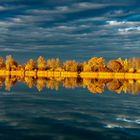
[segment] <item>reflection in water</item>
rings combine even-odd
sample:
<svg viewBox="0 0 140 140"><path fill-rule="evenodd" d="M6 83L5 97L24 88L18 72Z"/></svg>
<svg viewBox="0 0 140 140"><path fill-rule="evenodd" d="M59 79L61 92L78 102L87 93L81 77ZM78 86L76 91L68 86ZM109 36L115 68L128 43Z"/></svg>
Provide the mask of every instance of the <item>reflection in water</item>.
<svg viewBox="0 0 140 140"><path fill-rule="evenodd" d="M45 87L49 89L53 89L58 90L60 85L66 88L72 88L81 87L86 88L92 93L103 93L106 86L108 90L114 92L119 93L123 92L124 93L129 93L135 95L140 93L140 80L135 80L117 79L100 79L86 78L82 78L78 77L72 78L65 77L61 78L54 77L46 78L25 77L21 77L11 76L12 77L7 76L5 77L0 77L0 87L1 89L4 85L5 86L5 90L9 91L16 83L21 81L21 82L26 84L29 88L31 88L35 86L38 90L39 91L43 90Z"/></svg>

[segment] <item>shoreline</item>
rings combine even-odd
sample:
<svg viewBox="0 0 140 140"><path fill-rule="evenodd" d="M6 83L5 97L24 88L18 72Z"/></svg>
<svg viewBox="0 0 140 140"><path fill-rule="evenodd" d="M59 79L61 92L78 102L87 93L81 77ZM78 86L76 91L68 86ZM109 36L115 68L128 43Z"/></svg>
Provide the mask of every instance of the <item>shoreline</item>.
<svg viewBox="0 0 140 140"><path fill-rule="evenodd" d="M42 70L35 71L37 70L30 71L18 70L20 71L15 70L17 71L0 70L0 76L11 76L28 77L37 77L41 78L50 77L73 77L77 78L75 77L86 78L91 78L108 79L137 79L135 80L140 79L140 73L134 72L136 73L132 73L126 72L127 73L121 72L79 72L81 73L77 72L70 72L64 71L66 72L50 71L40 71Z"/></svg>

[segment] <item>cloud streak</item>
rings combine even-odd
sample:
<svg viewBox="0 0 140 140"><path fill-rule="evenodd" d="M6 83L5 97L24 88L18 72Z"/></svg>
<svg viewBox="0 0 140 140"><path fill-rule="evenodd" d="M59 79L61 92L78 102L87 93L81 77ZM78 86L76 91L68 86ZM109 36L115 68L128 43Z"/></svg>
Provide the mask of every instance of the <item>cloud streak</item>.
<svg viewBox="0 0 140 140"><path fill-rule="evenodd" d="M34 3L31 1L26 3L22 1L23 2L16 2L10 1L0 2L0 10L1 14L0 21L0 45L1 51L6 52L18 52L22 51L22 47L27 52L34 50L34 52L46 52L48 49L52 51L60 49L65 51L66 53L69 52L70 48L73 48L72 52L80 57L80 52L84 52L88 55L93 55L92 52L96 51L100 54L104 54L101 52L122 52L124 55L126 49L132 50L135 45L135 50L133 50L133 54L137 54L135 53L138 52L140 42L138 38L138 35L140 31L140 27L139 16L137 16L139 12L137 5L128 1L122 2L118 2L104 1L100 2L95 0L93 1L89 1L77 2L73 1L65 2L57 2L53 1L47 2L41 2L37 1Z"/></svg>

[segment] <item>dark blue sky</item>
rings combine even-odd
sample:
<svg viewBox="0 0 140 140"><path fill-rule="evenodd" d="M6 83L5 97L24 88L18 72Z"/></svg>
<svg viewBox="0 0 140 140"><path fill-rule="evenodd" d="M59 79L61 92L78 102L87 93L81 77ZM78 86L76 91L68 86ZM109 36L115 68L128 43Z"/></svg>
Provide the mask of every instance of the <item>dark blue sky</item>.
<svg viewBox="0 0 140 140"><path fill-rule="evenodd" d="M42 55L47 58L52 57L59 57L63 59L68 59L85 60L95 55L99 56L103 56L107 59L115 58L120 57L125 57L139 56L140 46L140 0L0 0L0 55L4 56L10 54L17 58L21 61L30 57L36 58L37 56Z"/></svg>

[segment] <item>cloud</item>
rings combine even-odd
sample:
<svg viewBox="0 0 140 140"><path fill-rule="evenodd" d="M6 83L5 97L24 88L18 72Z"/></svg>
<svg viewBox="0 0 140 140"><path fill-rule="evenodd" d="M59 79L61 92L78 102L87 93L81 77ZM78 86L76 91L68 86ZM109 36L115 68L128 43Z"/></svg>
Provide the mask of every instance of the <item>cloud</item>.
<svg viewBox="0 0 140 140"><path fill-rule="evenodd" d="M124 24L122 25L126 24L126 21L117 21L113 20L115 21L111 20L113 21L106 21L106 23L112 26L115 26L118 25L116 26L120 25Z"/></svg>
<svg viewBox="0 0 140 140"><path fill-rule="evenodd" d="M109 29L113 29L111 30L117 31L116 34L118 32L122 34L127 34L131 33L136 34L140 32L140 29L139 22L125 21L117 21L114 20L110 21L106 21L107 25L104 26L108 28Z"/></svg>
<svg viewBox="0 0 140 140"><path fill-rule="evenodd" d="M26 5L18 4L20 5L12 5L6 4L3 6L4 5L0 5L0 12L10 11L13 10L17 10L22 8L26 8Z"/></svg>
<svg viewBox="0 0 140 140"><path fill-rule="evenodd" d="M128 5L126 8L124 3L115 3L111 2L106 3L87 2L71 2L62 4L60 2L51 6L45 4L40 6L33 5L26 3L18 3L17 7L13 4L0 7L1 10L7 9L12 7L14 11L5 11L9 13L0 18L0 46L2 52L20 52L24 51L38 53L45 53L49 50L52 50L52 56L55 49L58 51L60 48L66 52L72 48L73 54L80 55L80 50L83 54L86 53L88 57L93 55L93 50L95 50L94 54L96 55L97 51L104 56L105 53L112 52L113 56L117 52L124 50L128 47L132 48L132 46L138 47L139 43L139 40L134 42L134 38L139 32L139 21L128 21L126 16L129 16L134 14L139 10L135 9L131 10L132 9ZM117 46L123 46L121 49Z"/></svg>
<svg viewBox="0 0 140 140"><path fill-rule="evenodd" d="M70 4L72 5L57 6L53 9L37 9L27 10L27 13L38 14L60 14L73 13L82 11L92 9L98 9L109 6L106 4L93 3L87 2L79 2L81 3Z"/></svg>

